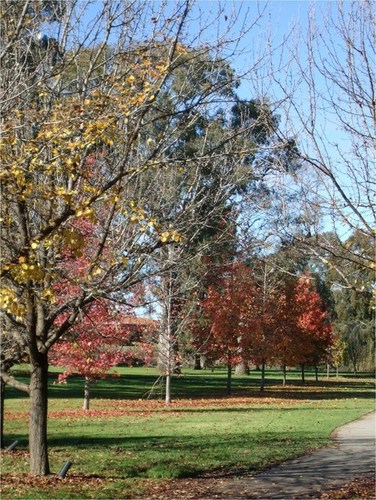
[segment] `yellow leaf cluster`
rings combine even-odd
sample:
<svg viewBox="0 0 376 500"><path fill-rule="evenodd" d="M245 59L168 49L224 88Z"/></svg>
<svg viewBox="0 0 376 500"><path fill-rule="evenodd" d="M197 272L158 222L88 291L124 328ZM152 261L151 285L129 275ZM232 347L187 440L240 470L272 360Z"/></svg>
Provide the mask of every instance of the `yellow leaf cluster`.
<svg viewBox="0 0 376 500"><path fill-rule="evenodd" d="M135 224L139 224L140 232L145 233L148 231L152 231L154 230L158 231L162 228L155 217L150 215L140 206L133 200L129 200L128 203L128 209L123 209L122 212L124 216L128 217L131 222Z"/></svg>
<svg viewBox="0 0 376 500"><path fill-rule="evenodd" d="M74 217L84 217L94 222L96 218L92 204L95 198L117 204L120 193L103 193L104 178L97 175L96 164L91 159L98 152L104 156L127 142L127 134L145 103L152 101L159 90L164 73L168 70L168 65L162 61L153 60L140 52L133 62L124 61L125 71L112 75L84 100L67 95L54 101L53 96L41 106L40 101L24 109L16 109L4 119L0 143L2 166L0 174L5 208L3 219L11 230L14 223L14 200L26 201L26 209L37 215L35 224L41 224L41 228L60 217L64 213L74 213ZM25 260L9 265L9 272L17 282L22 283L26 280L41 282L45 277L45 272L36 261L37 253L55 248L57 256L63 247L70 250L79 257L86 242L78 230L70 228L59 228L46 238L38 239L38 227L33 228L34 240L29 242L29 255ZM137 225L140 231L152 233L158 237L161 229L155 218L137 203L124 204L127 220ZM180 235L172 229L161 234L162 241L180 241ZM40 297L53 301L53 292L47 288ZM136 175L151 166L146 164L129 172ZM8 293L4 303L16 310ZM147 145L152 146L154 141L150 138ZM66 211L67 205L71 210Z"/></svg>
<svg viewBox="0 0 376 500"><path fill-rule="evenodd" d="M91 277L97 276L101 274L102 274L102 269L99 267L93 267L95 268L91 271L90 276Z"/></svg>
<svg viewBox="0 0 376 500"><path fill-rule="evenodd" d="M86 144L92 145L98 143L104 144L109 146L113 145L116 134L116 122L113 117L109 116L101 116L98 120L94 120L87 125L83 134L83 138Z"/></svg>
<svg viewBox="0 0 376 500"><path fill-rule="evenodd" d="M23 261L17 264L12 264L10 267L10 272L14 278L18 283L23 283L29 280L38 282L42 282L44 278L44 272L38 263Z"/></svg>
<svg viewBox="0 0 376 500"><path fill-rule="evenodd" d="M78 217L84 217L89 220L95 223L96 219L93 207L88 206L84 207L86 206L82 207L78 207L76 210L75 215Z"/></svg>
<svg viewBox="0 0 376 500"><path fill-rule="evenodd" d="M178 231L171 229L172 230L162 232L160 235L160 241L164 243L169 242L174 242L178 243L182 241L182 237L180 233Z"/></svg>
<svg viewBox="0 0 376 500"><path fill-rule="evenodd" d="M53 290L51 288L47 288L42 292L41 297L49 302L49 303L54 304L56 301L56 297Z"/></svg>
<svg viewBox="0 0 376 500"><path fill-rule="evenodd" d="M17 297L13 290L8 287L0 287L0 308L6 312L15 316L17 321L22 320L26 312L26 308L20 301Z"/></svg>

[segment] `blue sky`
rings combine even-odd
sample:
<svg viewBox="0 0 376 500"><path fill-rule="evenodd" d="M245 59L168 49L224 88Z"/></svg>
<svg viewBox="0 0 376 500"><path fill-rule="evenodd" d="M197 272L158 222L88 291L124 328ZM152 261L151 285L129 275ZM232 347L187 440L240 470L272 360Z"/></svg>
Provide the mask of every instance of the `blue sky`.
<svg viewBox="0 0 376 500"><path fill-rule="evenodd" d="M268 49L267 43L269 34L270 45L275 48L281 44L285 37L290 36L289 42L292 48L296 47L304 62L304 40L299 41L299 31L304 38L307 32L309 13L313 7L316 11L315 19L319 30L322 25L327 11L332 10L334 14L338 6L336 1L308 1L294 0L286 1L272 0L268 2L248 0L239 1L227 0L222 1L212 0L197 0L189 16L191 21L184 33L184 42L201 43L215 46L215 41L225 35L232 36L237 39L241 31L244 18L248 16L248 24L257 19L250 31L228 47L224 54L229 56L236 46L236 55L229 60L239 76L245 75L244 81L237 91L242 98L251 99L259 95L269 96L273 94L278 98L278 90L276 84L268 76L267 67L253 70L246 74L263 52ZM142 40L153 30L158 30L158 23L152 22L153 15L151 11L155 8L156 12L163 4L165 7L165 17L172 17L178 3L174 1L163 2L158 0L149 0L146 4L150 10L145 16L146 22L138 35ZM333 142L341 143L342 150L346 150L348 144L344 141L338 126L333 121L328 108L320 117L320 125ZM84 18L89 22L103 5L102 1L93 1L90 8ZM302 86L299 90L301 94L297 96L301 101L301 109L309 112L309 101L306 89ZM280 60L281 50L271 60L281 67L281 60L287 62L288 55L286 51ZM322 76L315 74L315 85L320 88L324 88ZM211 26L204 30L202 36L198 37L201 27ZM341 4L346 9L351 3L343 0ZM282 79L287 76L283 69L280 73ZM216 19L218 8L222 8L220 16ZM229 29L233 15L236 19ZM258 19L258 13L264 14ZM334 41L336 35L331 33ZM281 109L275 109L278 114Z"/></svg>

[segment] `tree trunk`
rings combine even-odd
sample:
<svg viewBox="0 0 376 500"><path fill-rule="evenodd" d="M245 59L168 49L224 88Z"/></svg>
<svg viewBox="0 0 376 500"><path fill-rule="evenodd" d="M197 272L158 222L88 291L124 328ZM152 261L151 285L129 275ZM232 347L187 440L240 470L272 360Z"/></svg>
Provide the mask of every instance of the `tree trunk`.
<svg viewBox="0 0 376 500"><path fill-rule="evenodd" d="M3 449L4 447L4 404L5 388L5 384L0 376L0 429L0 448Z"/></svg>
<svg viewBox="0 0 376 500"><path fill-rule="evenodd" d="M305 381L305 365L303 362L301 365L301 370L302 382L304 385Z"/></svg>
<svg viewBox="0 0 376 500"><path fill-rule="evenodd" d="M196 353L195 352L194 359L194 370L200 370L202 369L200 359L200 354Z"/></svg>
<svg viewBox="0 0 376 500"><path fill-rule="evenodd" d="M85 411L89 410L90 406L90 379L86 376L85 375L84 388L84 397L83 408Z"/></svg>
<svg viewBox="0 0 376 500"><path fill-rule="evenodd" d="M47 420L48 398L48 363L47 354L39 354L38 358L38 362L34 362L31 369L30 380L30 411L29 434L30 466L30 473L34 475L41 476L46 475L50 473L48 457L47 442Z"/></svg>
<svg viewBox="0 0 376 500"><path fill-rule="evenodd" d="M201 369L207 369L207 356L205 354L201 354L200 357L200 361Z"/></svg>
<svg viewBox="0 0 376 500"><path fill-rule="evenodd" d="M264 360L262 360L261 369L261 373L260 388L260 392L263 392L265 388L265 364Z"/></svg>
<svg viewBox="0 0 376 500"><path fill-rule="evenodd" d="M330 365L331 364L327 363L327 378L329 381L330 377Z"/></svg>
<svg viewBox="0 0 376 500"><path fill-rule="evenodd" d="M318 367L316 363L315 365L315 379L317 383L318 381Z"/></svg>
<svg viewBox="0 0 376 500"><path fill-rule="evenodd" d="M238 363L235 368L235 374L237 375L246 376L244 375L249 375L249 368L246 362L240 362L242 363Z"/></svg>
<svg viewBox="0 0 376 500"><path fill-rule="evenodd" d="M171 404L171 374L169 373L166 374L165 394L165 404L167 405Z"/></svg>
<svg viewBox="0 0 376 500"><path fill-rule="evenodd" d="M283 384L285 387L287 380L287 375L286 364L283 364L282 371L283 369Z"/></svg>
<svg viewBox="0 0 376 500"><path fill-rule="evenodd" d="M227 395L231 395L232 391L232 367L231 363L228 363L227 368Z"/></svg>

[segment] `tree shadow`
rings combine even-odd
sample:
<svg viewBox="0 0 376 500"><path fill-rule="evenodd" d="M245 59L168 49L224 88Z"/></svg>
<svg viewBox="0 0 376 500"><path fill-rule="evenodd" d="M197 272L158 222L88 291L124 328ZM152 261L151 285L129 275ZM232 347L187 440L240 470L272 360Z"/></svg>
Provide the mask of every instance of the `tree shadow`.
<svg viewBox="0 0 376 500"><path fill-rule="evenodd" d="M282 379L276 376L278 372L271 371L266 381L264 392L259 391L260 380L256 378L257 372L252 372L252 376L234 377L231 397L241 397L249 399L256 398L300 399L323 400L353 398L374 398L374 381L371 375L368 379L358 380L349 376L348 380L308 380L304 383L299 380L289 380L286 385L282 385ZM101 399L135 400L140 399L163 399L164 395L163 384L155 385L159 374L139 374L135 373L117 376L112 376L102 380L91 382L91 397ZM226 377L223 371L212 376L202 372L197 375L190 374L172 377L172 394L174 399L223 399L226 395ZM71 376L65 384L57 384L57 373L49 373L49 398L60 399L79 399L83 397L84 379L79 376ZM6 385L5 398L10 399L20 398L24 394ZM24 372L19 372L18 379L26 383L28 379Z"/></svg>

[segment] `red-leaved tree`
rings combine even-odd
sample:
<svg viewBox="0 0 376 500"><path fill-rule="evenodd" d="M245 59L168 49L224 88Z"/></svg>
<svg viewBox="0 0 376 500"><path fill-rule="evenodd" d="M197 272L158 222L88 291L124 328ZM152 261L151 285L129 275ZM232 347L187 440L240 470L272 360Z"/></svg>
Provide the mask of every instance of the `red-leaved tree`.
<svg viewBox="0 0 376 500"><path fill-rule="evenodd" d="M300 363L302 367L302 376L304 382L304 365L308 363L315 366L317 380L317 365L321 362L328 362L330 355L330 349L334 342L334 336L331 325L329 315L319 294L312 286L312 279L308 276L303 276L298 281L296 285L295 302L296 309L300 311L297 324L300 336L303 341L305 347L300 353Z"/></svg>
<svg viewBox="0 0 376 500"><path fill-rule="evenodd" d="M116 310L109 300L103 298L90 301L83 305L71 329L56 342L50 351L49 359L50 363L63 367L65 371L59 375L58 382L63 382L73 373L83 376L85 380L83 409L88 410L90 405L90 381L106 376L110 368L120 363L126 363L131 357L126 347L131 329L121 321L124 314L129 315L129 310ZM67 244L62 250L59 266L61 279L51 286L51 296L53 301L55 296L57 304L69 302L79 295L81 278L90 275L94 278L100 276L103 271L96 263L95 249L100 243L100 228L98 222L91 221L90 218L79 217L66 228L66 238ZM69 319L68 311L56 318L55 322L58 327ZM111 250L106 248L107 258L111 259ZM81 250L85 247L85 253Z"/></svg>
<svg viewBox="0 0 376 500"><path fill-rule="evenodd" d="M303 276L298 279L286 278L278 300L275 312L279 319L277 328L278 332L276 346L277 358L284 370L284 384L286 380L286 366L300 365L302 369L302 379L304 382L304 369L306 364L313 364L316 368L319 362L328 361L330 354L330 348L335 340L333 334L328 312L326 311L324 303L319 294L313 285L313 279L309 276Z"/></svg>
<svg viewBox="0 0 376 500"><path fill-rule="evenodd" d="M64 367L64 371L58 377L58 382L63 382L74 373L85 377L83 409L89 410L90 400L90 382L97 379L106 377L110 368L121 363L131 362L132 352L127 346L130 335L130 327L122 321L120 313L114 310L110 303L104 300L96 300L86 310L82 312L82 316L66 337L54 345L50 357L53 364Z"/></svg>
<svg viewBox="0 0 376 500"><path fill-rule="evenodd" d="M209 287L205 298L200 301L198 311L190 324L194 339L193 344L199 352L204 352L209 361L223 361L227 367L227 394L231 393L232 368L238 363L250 358L251 336L256 324L255 295L255 288L251 272L248 267L242 264L237 263L227 266L223 266L217 277L216 284Z"/></svg>

